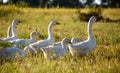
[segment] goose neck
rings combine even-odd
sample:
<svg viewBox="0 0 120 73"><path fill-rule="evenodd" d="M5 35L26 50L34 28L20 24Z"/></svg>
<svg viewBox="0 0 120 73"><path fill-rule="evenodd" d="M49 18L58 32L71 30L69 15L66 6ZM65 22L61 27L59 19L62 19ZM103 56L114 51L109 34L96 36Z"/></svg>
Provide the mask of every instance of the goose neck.
<svg viewBox="0 0 120 73"><path fill-rule="evenodd" d="M13 23L12 24L11 28L12 26L12 36L17 36L15 25L17 24Z"/></svg>
<svg viewBox="0 0 120 73"><path fill-rule="evenodd" d="M11 29L11 24L8 28L7 33L7 38L8 38L12 36Z"/></svg>
<svg viewBox="0 0 120 73"><path fill-rule="evenodd" d="M32 34L31 32L30 37L31 40L35 40L35 37L33 32Z"/></svg>
<svg viewBox="0 0 120 73"><path fill-rule="evenodd" d="M94 36L92 32L92 24L89 20L88 27L88 37L89 41L90 39L94 39Z"/></svg>
<svg viewBox="0 0 120 73"><path fill-rule="evenodd" d="M52 29L52 25L50 24L48 27L48 39L53 39Z"/></svg>

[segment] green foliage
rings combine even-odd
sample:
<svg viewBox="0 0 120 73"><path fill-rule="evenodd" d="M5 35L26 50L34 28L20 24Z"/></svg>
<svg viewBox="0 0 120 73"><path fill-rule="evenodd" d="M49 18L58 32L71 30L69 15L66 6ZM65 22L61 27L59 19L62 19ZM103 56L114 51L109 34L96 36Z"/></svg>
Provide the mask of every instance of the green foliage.
<svg viewBox="0 0 120 73"><path fill-rule="evenodd" d="M50 0L52 1L48 0L23 0L19 1L15 0L10 0L9 4L15 4L16 6L23 7L29 6L30 7L43 7L41 8L46 7L55 7L59 6L60 7L64 7L73 8L80 7L80 3L79 0Z"/></svg>
<svg viewBox="0 0 120 73"><path fill-rule="evenodd" d="M79 7L79 0L53 0L53 5L56 6L58 5L60 7L65 7L72 8Z"/></svg>
<svg viewBox="0 0 120 73"><path fill-rule="evenodd" d="M76 16L73 16L73 20L76 21L88 21L90 17L94 15L97 19L97 21L110 22L120 22L120 19L116 19L114 20L110 18L106 18L106 17L102 15L104 11L102 8L99 8L93 7L91 8L87 8L85 9L89 11L85 12L81 12L81 9L76 10L75 14L74 15Z"/></svg>
<svg viewBox="0 0 120 73"><path fill-rule="evenodd" d="M27 2L23 2L21 3L17 3L16 6L25 8L26 7L30 6L29 5Z"/></svg>
<svg viewBox="0 0 120 73"><path fill-rule="evenodd" d="M83 12L85 13L81 12L81 10L79 9L75 12L78 17L77 20L80 21L88 21L90 17L94 15L95 16L97 17L97 21L103 20L103 18L101 14L102 14L102 9L100 8L90 8L87 13Z"/></svg>
<svg viewBox="0 0 120 73"><path fill-rule="evenodd" d="M25 6L30 7L40 7L44 8L48 7L46 8L59 7L57 6L64 8L62 7L69 8L78 8L78 7L82 8L87 6L91 7L95 6L101 7L115 7L119 8L120 6L120 1L118 0L101 0L101 5L97 5L96 3L96 5L92 2L94 2L94 0L86 0L86 3L81 3L85 0L9 0L8 4L11 5L15 5L21 7L19 6L23 7L27 7ZM2 0L0 2L0 4L2 4Z"/></svg>
<svg viewBox="0 0 120 73"><path fill-rule="evenodd" d="M87 0L86 3L87 5L91 5L94 1L95 0Z"/></svg>

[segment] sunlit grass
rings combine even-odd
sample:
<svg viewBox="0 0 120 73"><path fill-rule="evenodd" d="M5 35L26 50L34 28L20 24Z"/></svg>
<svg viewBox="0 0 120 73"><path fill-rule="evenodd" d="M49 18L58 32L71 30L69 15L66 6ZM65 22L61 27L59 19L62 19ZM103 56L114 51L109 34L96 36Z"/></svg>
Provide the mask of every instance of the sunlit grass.
<svg viewBox="0 0 120 73"><path fill-rule="evenodd" d="M120 73L120 31L119 33L120 27L120 23L106 22L96 22L93 26L93 32L95 36L97 45L93 52L82 57L73 57L69 54L64 57L59 58L61 59L55 60L51 60L45 59L42 53L34 57L28 56L23 60L17 60L13 62L7 62L2 65L0 65L0 73ZM0 37L6 37L6 32L8 27L11 23L14 18L20 19L22 21L21 22L17 27L17 33L20 38L29 38L30 32L36 29L36 24L38 30L41 34L44 37L40 38L37 38L38 40L47 38L48 34L47 33L48 22L49 23L51 19L55 19L62 24L53 27L53 32L55 39L56 43L57 41L61 41L64 37L72 38L74 36L78 36L84 40L87 39L87 22L83 22L75 21L72 19L72 17L77 9L73 9L57 8L53 9L29 8L20 8L13 6L0 6L0 11L8 12L9 9L10 13L6 14L7 13L2 13L6 15L4 16L0 15L0 29L3 29L4 31L1 30L0 33ZM119 8L117 9L104 9L103 14L104 15L107 17L114 19L120 19L119 14L120 16L120 12L116 12L120 10ZM88 10L82 9L81 9L83 12Z"/></svg>

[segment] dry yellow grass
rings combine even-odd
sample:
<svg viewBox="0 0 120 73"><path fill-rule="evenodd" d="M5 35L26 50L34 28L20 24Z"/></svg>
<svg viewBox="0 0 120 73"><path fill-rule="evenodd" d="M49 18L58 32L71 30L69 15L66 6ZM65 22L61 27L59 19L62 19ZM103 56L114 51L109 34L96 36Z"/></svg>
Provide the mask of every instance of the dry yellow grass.
<svg viewBox="0 0 120 73"><path fill-rule="evenodd" d="M73 57L69 54L64 57L59 58L61 59L55 60L48 60L44 58L42 53L34 57L28 56L23 60L19 60L12 62L8 62L2 65L0 65L0 73L120 73L120 31L119 33L120 27L119 21L118 23L108 22L96 22L93 26L93 33L95 34L97 45L94 51L87 55L83 57ZM17 30L18 36L21 38L29 38L29 33L34 30L36 25L39 32L42 34L43 38L41 38L39 39L47 38L47 27L50 20L54 18L61 23L61 25L53 27L53 31L55 39L55 41L59 41L66 37L72 38L74 36L78 36L82 38L83 40L87 39L87 22L80 22L78 21L74 22L72 18L76 9L72 9L58 8L53 9L29 8L20 8L13 6L0 6L0 11L8 12L10 9L10 12L11 13L5 14L5 16L0 15L0 29L4 29L4 31L0 31L0 37L5 37L6 35L7 27L10 25L13 18L17 18L21 20L22 22L18 25ZM119 7L118 9L103 9L103 15L105 15L107 17L115 19L120 19L120 13L117 11L120 11ZM85 11L87 11L88 10L82 9L80 10ZM11 11L11 10L15 10L13 11ZM0 12L1 14L3 13L1 12Z"/></svg>

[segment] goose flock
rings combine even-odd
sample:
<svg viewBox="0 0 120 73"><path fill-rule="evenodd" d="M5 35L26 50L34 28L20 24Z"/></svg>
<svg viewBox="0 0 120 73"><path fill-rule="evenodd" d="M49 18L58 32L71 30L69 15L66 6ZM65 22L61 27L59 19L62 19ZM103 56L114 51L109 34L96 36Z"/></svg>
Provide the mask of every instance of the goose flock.
<svg viewBox="0 0 120 73"><path fill-rule="evenodd" d="M35 41L35 37L38 36L40 36L40 33L36 30L37 31L33 31L30 33L30 37L29 39L23 38L18 38L16 30L15 26L16 27L20 22L18 19L14 19L12 22L12 24L8 27L7 36L6 38L0 38L0 42L8 42L12 44L11 47L8 47L0 49L0 60L12 60L16 59L16 55L18 54L21 58L23 58L27 56L28 52L32 54L32 55L37 54L42 52L45 58L52 59L57 59L62 56L64 56L68 53L69 53L73 56L78 55L76 56L80 56L90 53L96 46L96 42L94 36L92 32L92 24L95 23L96 19L93 15L89 20L88 23L88 29L87 27L88 33L88 39L86 40L85 41L78 37L76 37L76 36L71 39L65 37L64 39L63 37L63 40L59 42L55 42L54 36L52 32L52 27L60 24L60 23L54 20L50 21L49 25L48 26L48 38L46 39ZM23 51L22 48L22 47L24 47Z"/></svg>

